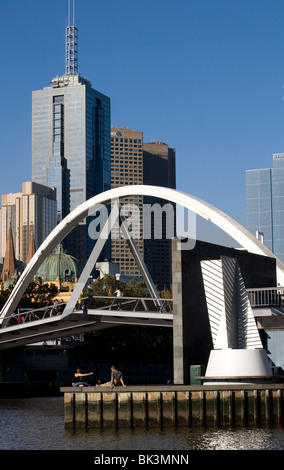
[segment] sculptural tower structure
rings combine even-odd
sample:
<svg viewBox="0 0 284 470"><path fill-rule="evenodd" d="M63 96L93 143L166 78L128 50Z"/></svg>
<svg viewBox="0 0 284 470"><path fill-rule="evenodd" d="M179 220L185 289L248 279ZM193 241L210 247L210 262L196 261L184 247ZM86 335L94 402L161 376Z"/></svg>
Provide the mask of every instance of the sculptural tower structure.
<svg viewBox="0 0 284 470"><path fill-rule="evenodd" d="M220 259L201 261L201 267L208 313L214 349L211 352L207 366L206 373L207 379L204 384L209 384L211 380L220 382L225 381L254 383L260 378L272 375L271 369L266 352L262 344L239 265L236 259L224 256Z"/></svg>

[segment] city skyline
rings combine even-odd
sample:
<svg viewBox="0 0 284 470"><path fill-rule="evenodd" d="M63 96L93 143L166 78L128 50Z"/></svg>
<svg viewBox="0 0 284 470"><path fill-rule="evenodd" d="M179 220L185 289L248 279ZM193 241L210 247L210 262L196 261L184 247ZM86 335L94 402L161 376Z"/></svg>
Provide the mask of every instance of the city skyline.
<svg viewBox="0 0 284 470"><path fill-rule="evenodd" d="M283 87L284 79L283 53L284 45L281 20L284 16L284 6L280 0L269 2L252 0L244 1L206 0L199 2L181 0L177 2L156 0L152 2L145 0L141 9L140 2L126 0L119 6L112 0L105 2L76 0L76 22L78 26L79 53L78 72L91 81L94 87L112 99L112 127L127 127L144 132L144 141L163 141L176 149L177 189L194 195L214 205L246 226L246 202L245 173L248 169L269 167L272 155L284 151L283 127L284 121ZM3 34L5 45L2 63L5 71L1 77L2 102L1 125L2 162L6 162L2 171L1 194L19 191L23 181L31 179L31 92L49 85L52 77L65 73L64 33L67 22L67 0L40 2L34 0L14 1L0 4L0 13L4 21ZM23 52L19 54L19 43Z"/></svg>

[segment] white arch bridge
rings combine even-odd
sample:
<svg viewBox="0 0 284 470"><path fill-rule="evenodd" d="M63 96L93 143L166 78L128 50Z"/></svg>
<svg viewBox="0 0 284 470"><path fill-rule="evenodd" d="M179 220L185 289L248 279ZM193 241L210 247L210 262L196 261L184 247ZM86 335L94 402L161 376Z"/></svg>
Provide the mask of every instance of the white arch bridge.
<svg viewBox="0 0 284 470"><path fill-rule="evenodd" d="M108 237L120 216L119 211L119 204L120 198L132 196L150 196L166 200L185 208L218 226L242 246L250 252L276 258L277 280L280 285L284 285L284 266L279 259L248 231L233 219L213 206L195 197L174 189L155 186L139 185L134 185L112 189L93 197L78 207L62 220L41 245L21 275L8 300L0 313L0 349L6 349L45 340L108 327L122 323L167 326L172 326L173 320L173 309L170 301L165 304L164 299L160 299L145 264L136 247L135 242L128 232L127 224L121 223L121 231L126 238L150 292L151 298L143 299L144 303L136 299L124 298L121 310L117 310L108 304L97 306L94 302L102 299L93 299L87 314L76 310L76 305L82 291ZM104 222L103 227L80 277L68 302L61 313L55 317L49 315L46 310L41 309L38 315L31 322L30 312L26 313L23 324L11 325L11 319L27 287L35 274L45 259L60 242L84 219L94 215L108 204L112 205L110 213Z"/></svg>

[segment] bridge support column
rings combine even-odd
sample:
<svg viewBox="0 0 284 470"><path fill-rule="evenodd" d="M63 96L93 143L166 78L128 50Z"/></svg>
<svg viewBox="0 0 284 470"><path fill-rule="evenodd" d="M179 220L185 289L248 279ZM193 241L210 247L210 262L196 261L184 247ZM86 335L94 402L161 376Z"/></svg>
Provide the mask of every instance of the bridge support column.
<svg viewBox="0 0 284 470"><path fill-rule="evenodd" d="M189 385L191 382L191 376L190 371L192 365L198 365L203 366L207 363L208 357L212 348L212 343L207 310L202 301L204 297L204 290L201 276L200 261L189 255L194 250L182 250L180 247L180 241L177 237L172 240L172 278L173 300L173 374L174 384L179 385Z"/></svg>
<svg viewBox="0 0 284 470"><path fill-rule="evenodd" d="M172 243L172 276L173 302L173 378L175 384L184 384L184 346L183 323L183 310L182 287L182 261L181 250L178 249L177 244L179 243L177 239L174 239Z"/></svg>

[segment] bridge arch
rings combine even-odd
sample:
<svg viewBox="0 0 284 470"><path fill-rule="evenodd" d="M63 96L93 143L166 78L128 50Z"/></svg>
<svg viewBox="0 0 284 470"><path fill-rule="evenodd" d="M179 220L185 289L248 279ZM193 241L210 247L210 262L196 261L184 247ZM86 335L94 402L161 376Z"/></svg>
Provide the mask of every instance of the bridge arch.
<svg viewBox="0 0 284 470"><path fill-rule="evenodd" d="M279 284L284 286L284 264L267 248L246 229L228 215L206 202L196 197L174 189L147 185L135 185L131 186L125 186L112 189L99 194L81 204L60 222L48 236L39 248L23 272L15 286L8 300L4 306L0 314L0 321L14 311L18 304L28 285L44 260L50 253L73 228L83 219L93 213L98 206L106 205L117 199L130 196L151 196L164 199L184 207L216 225L234 239L244 248L250 252L275 258L277 270L277 279ZM66 308L63 315L68 315L70 309ZM92 271L94 265L91 265L90 272ZM99 249L99 239L96 243Z"/></svg>

